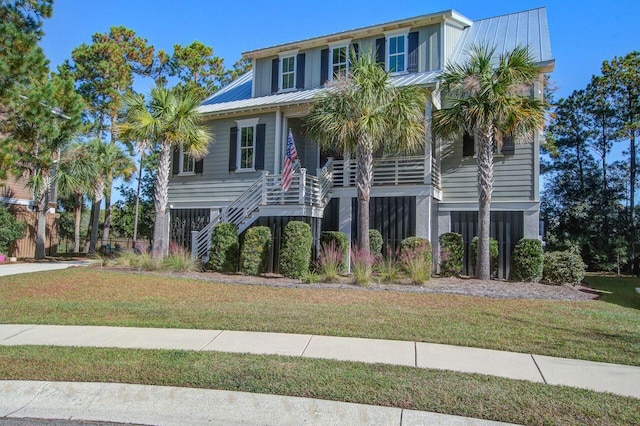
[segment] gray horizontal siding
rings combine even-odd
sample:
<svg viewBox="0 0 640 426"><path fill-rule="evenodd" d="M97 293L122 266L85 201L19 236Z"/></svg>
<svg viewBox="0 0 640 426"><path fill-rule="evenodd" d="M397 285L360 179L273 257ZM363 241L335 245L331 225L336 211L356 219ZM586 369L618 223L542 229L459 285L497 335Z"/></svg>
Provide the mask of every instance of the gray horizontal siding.
<svg viewBox="0 0 640 426"><path fill-rule="evenodd" d="M212 121L207 124L215 142L210 146L208 155L203 160L203 174L191 176L171 176L169 184L169 204L202 202L204 206L215 205L211 203L233 200L245 189L260 176L260 171L245 173L229 172L230 128L237 126L236 119L243 119L259 117L259 123L266 123L265 134L265 170L273 173L275 141L275 114L271 113L221 119Z"/></svg>
<svg viewBox="0 0 640 426"><path fill-rule="evenodd" d="M494 162L494 188L492 200L497 201L534 201L533 143L515 145L515 155L505 156L496 156ZM462 158L462 143L445 142L443 146L442 163L442 189L445 202L456 202L463 201L472 202L477 201L477 163L475 158Z"/></svg>

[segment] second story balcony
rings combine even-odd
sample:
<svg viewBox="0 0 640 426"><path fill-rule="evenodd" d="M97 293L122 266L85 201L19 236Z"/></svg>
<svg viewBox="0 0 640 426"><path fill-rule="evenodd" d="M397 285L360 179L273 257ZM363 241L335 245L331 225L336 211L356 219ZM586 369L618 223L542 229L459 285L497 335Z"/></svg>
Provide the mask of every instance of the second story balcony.
<svg viewBox="0 0 640 426"><path fill-rule="evenodd" d="M441 199L441 186L440 165L436 158L430 158L423 156L407 156L405 157L391 157L375 158L373 166L373 186L426 185L430 185L433 189L434 197ZM348 159L344 160L334 160L333 167L333 188L343 187L347 188L356 186L356 173L357 163L355 159Z"/></svg>

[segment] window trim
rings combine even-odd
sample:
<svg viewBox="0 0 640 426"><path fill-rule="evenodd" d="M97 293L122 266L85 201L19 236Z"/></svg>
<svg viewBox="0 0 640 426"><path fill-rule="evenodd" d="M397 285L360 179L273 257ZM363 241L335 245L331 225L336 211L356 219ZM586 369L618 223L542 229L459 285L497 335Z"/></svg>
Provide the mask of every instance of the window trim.
<svg viewBox="0 0 640 426"><path fill-rule="evenodd" d="M196 162L194 158L189 156L189 158L192 164L192 171L184 171L184 159L185 155L189 155L185 152L183 144L180 145L179 154L179 169L178 176L191 176L196 174L195 171L195 164Z"/></svg>
<svg viewBox="0 0 640 426"><path fill-rule="evenodd" d="M279 56L279 69L278 92L280 93L292 91L296 91L297 79L297 56L298 50L294 51L289 51L285 53L281 53ZM284 60L291 58L293 62L293 70L286 73L289 74L293 74L293 78L292 87L288 88L283 88L283 84L284 70L283 64Z"/></svg>
<svg viewBox="0 0 640 426"><path fill-rule="evenodd" d="M236 148L236 172L240 173L251 172L255 172L256 170L255 166L256 160L255 154L256 150L257 140L257 125L259 121L259 117L250 119L236 120L237 131ZM242 156L241 157L242 148L241 144L242 134L242 128L249 128L253 128L253 135L252 148L253 152L252 161L252 166L249 168L241 168Z"/></svg>
<svg viewBox="0 0 640 426"><path fill-rule="evenodd" d="M350 59L349 61L351 42L342 40L338 43L329 44L329 81L333 81L334 77L334 71L333 69L334 65L333 58L333 54L335 49L345 48L345 71L348 75L349 69L349 65Z"/></svg>
<svg viewBox="0 0 640 426"><path fill-rule="evenodd" d="M385 32L385 60L386 70L390 72L391 75L407 74L408 62L408 35L410 31L409 29L404 29L399 31ZM404 36L404 69L401 71L390 71L390 56L391 58L390 49L390 42L392 38L401 37L399 36Z"/></svg>

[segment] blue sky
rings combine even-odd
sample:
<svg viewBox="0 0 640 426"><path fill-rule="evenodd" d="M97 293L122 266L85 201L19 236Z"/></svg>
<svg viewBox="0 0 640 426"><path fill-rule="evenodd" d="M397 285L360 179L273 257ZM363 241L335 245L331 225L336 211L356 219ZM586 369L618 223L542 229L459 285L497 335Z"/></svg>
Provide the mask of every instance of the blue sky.
<svg viewBox="0 0 640 426"><path fill-rule="evenodd" d="M558 96L566 96L576 89L584 87L592 75L599 72L602 61L640 48L637 18L640 14L640 0L595 1L553 0L544 1L514 0L510 1L494 0L421 1L405 0L384 1L370 0L325 0L320 2L292 1L245 0L240 2L201 0L55 0L53 18L46 21L44 28L46 34L42 44L53 68L69 58L73 48L84 42L89 43L91 35L97 32L106 32L110 26L123 25L133 29L157 48L171 51L174 44L187 44L197 40L213 47L216 54L224 59L228 68L246 51L350 29L444 10L453 9L473 20L544 6L547 8L553 54L556 60L556 69L552 76L558 87ZM138 90L146 91L147 87L137 87Z"/></svg>

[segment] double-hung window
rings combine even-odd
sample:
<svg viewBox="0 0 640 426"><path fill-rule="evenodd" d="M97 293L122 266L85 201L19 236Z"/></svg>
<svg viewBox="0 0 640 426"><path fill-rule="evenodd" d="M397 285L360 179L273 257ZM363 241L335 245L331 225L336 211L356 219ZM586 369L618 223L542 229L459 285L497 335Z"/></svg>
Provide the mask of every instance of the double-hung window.
<svg viewBox="0 0 640 426"><path fill-rule="evenodd" d="M280 90L287 90L294 89L296 85L295 79L296 71L296 55L282 57L280 67L281 71L280 84Z"/></svg>
<svg viewBox="0 0 640 426"><path fill-rule="evenodd" d="M183 146L181 146L179 159L180 163L179 168L179 174L184 174L186 175L195 173L195 160L185 151Z"/></svg>
<svg viewBox="0 0 640 426"><path fill-rule="evenodd" d="M407 52L408 48L407 44L408 38L408 34L404 33L402 34L389 35L387 38L388 49L387 50L387 64L389 72L394 73L406 72L407 68Z"/></svg>
<svg viewBox="0 0 640 426"><path fill-rule="evenodd" d="M332 47L331 54L331 68L330 78L331 80L336 77L342 74L343 75L348 72L348 45L344 45L340 46Z"/></svg>
<svg viewBox="0 0 640 426"><path fill-rule="evenodd" d="M256 126L258 122L258 119L250 119L246 120L238 120L237 123L238 127L237 154L237 163L236 167L237 171L251 171L255 170L256 133Z"/></svg>

